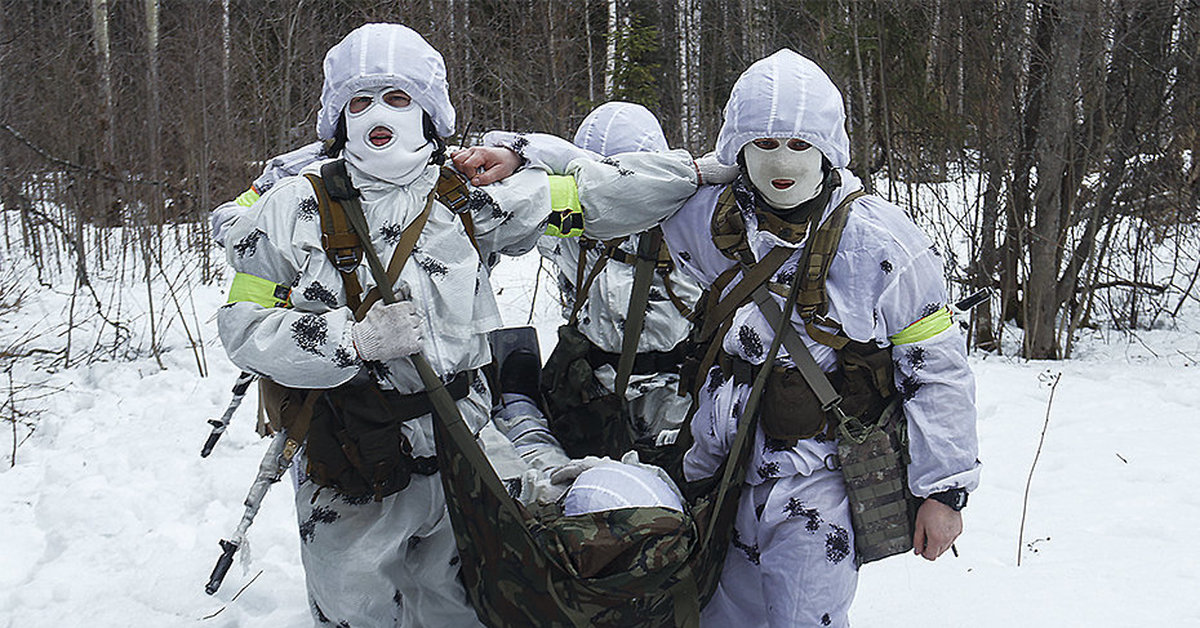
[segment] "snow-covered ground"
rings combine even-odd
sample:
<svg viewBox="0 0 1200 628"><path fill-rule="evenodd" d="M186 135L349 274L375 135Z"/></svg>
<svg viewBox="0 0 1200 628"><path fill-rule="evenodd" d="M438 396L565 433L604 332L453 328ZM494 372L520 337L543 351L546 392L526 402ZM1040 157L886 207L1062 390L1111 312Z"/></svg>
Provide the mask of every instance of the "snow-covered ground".
<svg viewBox="0 0 1200 628"><path fill-rule="evenodd" d="M237 372L221 351L210 315L224 299L223 288L195 285L181 292L191 298L155 305L171 324L164 335L163 369L149 356L44 372L33 359L19 362L11 373L21 411L42 410L32 436L16 425L17 449L0 432L0 628L95 626L309 626L290 485L281 482L269 494L236 564L215 597L202 591L219 550L217 542L232 532L266 443L253 434L253 395L208 460L197 455L210 427L204 421L222 414ZM1172 326L1132 336L1112 333L1082 337L1072 362L1034 363L1006 357L976 356L983 483L965 512L966 533L956 545L960 555L930 563L909 555L865 566L851 619L857 626L1200 626L1200 542L1193 530L1200 518L1195 451L1200 443L1200 314L1194 306ZM502 262L494 278L507 325L523 325L532 316L547 353L559 318L549 275L543 272L536 300L532 284L540 266L536 254ZM69 288L30 290L19 310L5 312L0 323L0 349L26 333L58 334L70 303ZM204 339L209 376L198 377L196 356L183 337L183 321ZM1049 424L1029 492L1023 548L1019 548L1025 489L1049 407ZM103 300L137 312L145 293L134 287L119 299L102 293ZM0 404L10 399L8 376L0 379ZM86 351L96 339L80 333L75 342ZM1049 378L1061 373L1051 406Z"/></svg>

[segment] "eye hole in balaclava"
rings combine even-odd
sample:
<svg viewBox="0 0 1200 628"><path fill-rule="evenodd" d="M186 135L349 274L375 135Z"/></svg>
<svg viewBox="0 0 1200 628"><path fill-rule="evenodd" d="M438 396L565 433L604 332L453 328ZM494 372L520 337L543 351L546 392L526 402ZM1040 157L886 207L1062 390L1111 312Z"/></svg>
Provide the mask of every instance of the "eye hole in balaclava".
<svg viewBox="0 0 1200 628"><path fill-rule="evenodd" d="M434 143L435 148L429 162L441 166L446 162L446 144L444 139L437 135L436 127L431 116L427 112L423 112L423 134L426 140ZM332 158L338 157L345 147L347 141L346 118L344 110L338 119L333 138L325 142L322 151L322 155Z"/></svg>

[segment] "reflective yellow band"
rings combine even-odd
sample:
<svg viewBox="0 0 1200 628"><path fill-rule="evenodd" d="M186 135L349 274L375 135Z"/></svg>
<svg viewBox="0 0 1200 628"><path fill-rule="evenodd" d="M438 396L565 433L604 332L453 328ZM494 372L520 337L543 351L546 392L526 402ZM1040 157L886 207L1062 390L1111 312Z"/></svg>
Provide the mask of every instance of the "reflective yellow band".
<svg viewBox="0 0 1200 628"><path fill-rule="evenodd" d="M278 307L291 307L290 298L291 288L256 276L244 273L236 273L230 289L228 303L245 302L253 302L267 308Z"/></svg>
<svg viewBox="0 0 1200 628"><path fill-rule="evenodd" d="M573 176L548 176L551 199L551 215L545 234L560 237L577 237L583 234L583 212L579 199L577 185Z"/></svg>
<svg viewBox="0 0 1200 628"><path fill-rule="evenodd" d="M260 197L260 196L253 186L244 192L235 199L235 203L244 207L251 207Z"/></svg>
<svg viewBox="0 0 1200 628"><path fill-rule="evenodd" d="M944 331L952 325L952 316L949 307L944 307L936 312L918 320L889 338L894 345L909 344L929 339Z"/></svg>

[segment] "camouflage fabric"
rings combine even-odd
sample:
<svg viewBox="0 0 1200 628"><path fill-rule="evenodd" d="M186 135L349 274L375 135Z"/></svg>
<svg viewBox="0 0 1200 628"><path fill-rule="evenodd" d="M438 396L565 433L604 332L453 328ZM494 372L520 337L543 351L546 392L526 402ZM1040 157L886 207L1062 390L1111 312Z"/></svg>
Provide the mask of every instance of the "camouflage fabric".
<svg viewBox="0 0 1200 628"><path fill-rule="evenodd" d="M659 508L630 508L573 517L564 517L556 507L533 513L511 498L463 426L434 421L441 476L461 561L462 580L481 621L490 626L642 626L689 627L698 625L700 610L716 589L744 476L746 445L736 450L735 467L689 489L697 495L685 513Z"/></svg>
<svg viewBox="0 0 1200 628"><path fill-rule="evenodd" d="M849 500L854 531L856 560L860 565L912 550L916 510L920 501L910 493L907 483L907 455L906 421L897 404L893 404L875 424L855 434L844 424L838 447L838 454Z"/></svg>

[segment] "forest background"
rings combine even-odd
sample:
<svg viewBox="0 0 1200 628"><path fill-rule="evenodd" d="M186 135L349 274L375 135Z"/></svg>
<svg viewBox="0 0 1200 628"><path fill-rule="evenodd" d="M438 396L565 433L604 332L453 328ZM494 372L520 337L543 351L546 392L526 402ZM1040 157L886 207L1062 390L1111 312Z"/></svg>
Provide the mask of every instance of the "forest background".
<svg viewBox="0 0 1200 628"><path fill-rule="evenodd" d="M947 252L947 278L958 296L988 286L1000 295L972 313L972 343L999 352L1006 332L1020 336L1009 350L1028 358L1068 358L1077 329L1101 324L1134 330L1166 322L1196 295L1200 256L1195 254L1200 135L1200 7L1196 0L982 1L579 0L575 1L380 0L4 0L0 12L0 186L6 256L31 257L41 283L72 273L81 308L106 316L89 278L117 260L139 259L151 310L145 343L125 350L157 352L155 301L178 297L155 294L153 277L166 278L163 255L194 261L200 282L222 280L220 252L209 243L208 211L246 188L266 158L313 140L324 52L352 28L367 21L401 21L422 33L446 57L462 145L491 128L544 131L569 137L591 107L611 98L639 102L658 114L671 144L700 154L712 148L730 86L749 64L783 46L797 50L823 66L845 94L855 170L869 187L905 208ZM0 272L0 305L17 299L19 279ZM98 356L67 345L51 357L64 365ZM113 349L136 335L109 312ZM959 202L928 191L959 187ZM6 359L22 356L10 346Z"/></svg>

